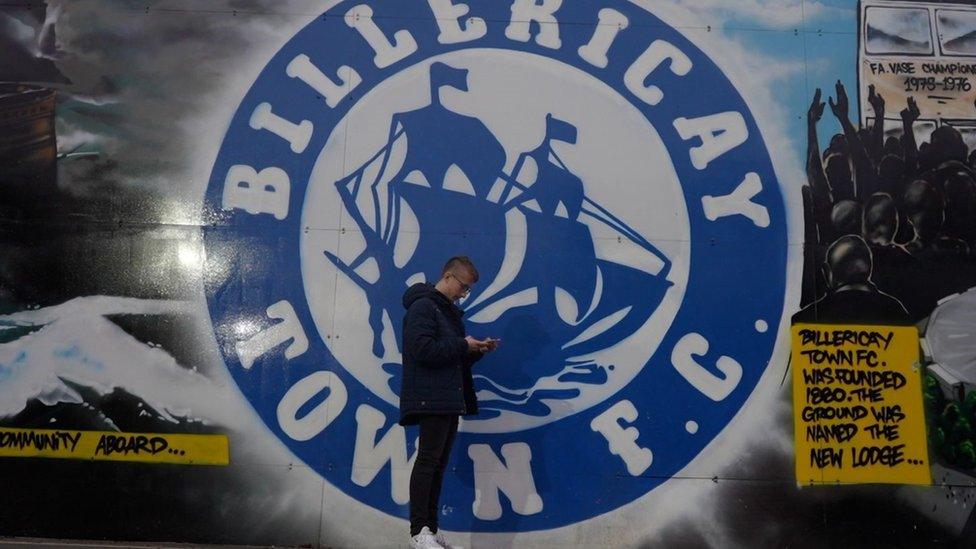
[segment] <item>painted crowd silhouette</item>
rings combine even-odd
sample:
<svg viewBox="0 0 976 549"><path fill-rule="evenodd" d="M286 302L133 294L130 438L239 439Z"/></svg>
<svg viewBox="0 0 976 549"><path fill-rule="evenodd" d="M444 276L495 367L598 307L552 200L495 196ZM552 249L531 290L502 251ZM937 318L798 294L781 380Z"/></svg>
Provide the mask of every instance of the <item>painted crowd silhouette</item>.
<svg viewBox="0 0 976 549"><path fill-rule="evenodd" d="M960 131L948 124L940 125L925 142L917 143L913 127L920 114L913 98L908 97L908 107L901 111L902 133L887 135L881 122L858 128L850 121L848 96L841 82L836 83L835 98L828 98L830 110L844 131L833 136L825 150L819 151L817 126L826 108L818 88L807 113L808 145L806 161L807 183L802 189L804 210L804 276L800 309L793 321L892 324L911 324L926 318L943 298L976 286L976 151L970 151ZM885 100L871 86L868 99L876 121L884 121Z"/></svg>

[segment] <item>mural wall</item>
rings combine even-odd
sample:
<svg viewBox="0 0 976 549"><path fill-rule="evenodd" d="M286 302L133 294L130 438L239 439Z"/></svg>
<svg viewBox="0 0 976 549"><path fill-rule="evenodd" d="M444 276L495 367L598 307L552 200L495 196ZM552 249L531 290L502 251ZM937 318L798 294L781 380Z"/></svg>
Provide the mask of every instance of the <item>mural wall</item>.
<svg viewBox="0 0 976 549"><path fill-rule="evenodd" d="M612 0L104 1L22 2L0 8L0 417L0 536L348 547L407 546L408 479L416 451L417 428L398 426L404 289L417 281L436 281L448 256L470 255L482 277L462 304L469 333L503 342L474 369L480 414L462 421L444 484L439 523L466 546L799 546L959 544L976 540L975 353L971 337L976 321L976 4L872 0L805 0L744 2ZM793 382L821 383L799 364L832 344L874 370L878 356L899 364L897 373L861 375L880 391L857 393L877 405L876 426L829 421L818 389L794 401ZM872 474L825 484L798 475L802 465L829 474L834 453L812 452L806 442L848 443L853 429L878 440L916 433L911 456L878 450ZM791 324L843 326L798 333L791 363Z"/></svg>

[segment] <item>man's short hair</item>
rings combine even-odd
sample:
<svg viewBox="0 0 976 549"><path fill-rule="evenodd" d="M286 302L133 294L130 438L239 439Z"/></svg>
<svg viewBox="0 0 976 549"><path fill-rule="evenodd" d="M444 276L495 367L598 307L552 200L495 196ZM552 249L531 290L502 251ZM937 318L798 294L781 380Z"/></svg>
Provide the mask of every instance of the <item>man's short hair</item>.
<svg viewBox="0 0 976 549"><path fill-rule="evenodd" d="M855 235L845 235L835 241L829 248L826 255L826 262L831 274L835 286L856 283L865 283L870 281L873 264L873 257L869 247L862 237Z"/></svg>
<svg viewBox="0 0 976 549"><path fill-rule="evenodd" d="M863 211L863 234L868 235L872 229L881 225L887 225L890 229L891 234L885 235L890 239L897 232L898 224L898 213L897 208L892 197L886 193L878 192L869 197Z"/></svg>
<svg viewBox="0 0 976 549"><path fill-rule="evenodd" d="M834 230L834 234L839 237L850 234L860 234L862 221L862 208L859 202L849 199L844 199L838 201L833 207L831 213L831 224Z"/></svg>
<svg viewBox="0 0 976 549"><path fill-rule="evenodd" d="M459 268L464 268L473 277L473 282L477 282L479 279L479 274L473 263L468 256L454 256L447 261L442 270L442 276L447 273L457 270Z"/></svg>

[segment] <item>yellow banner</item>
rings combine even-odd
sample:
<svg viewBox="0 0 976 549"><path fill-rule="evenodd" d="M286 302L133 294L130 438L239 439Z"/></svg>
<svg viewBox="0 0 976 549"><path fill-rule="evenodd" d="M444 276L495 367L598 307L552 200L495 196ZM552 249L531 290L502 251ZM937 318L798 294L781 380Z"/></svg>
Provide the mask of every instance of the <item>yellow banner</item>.
<svg viewBox="0 0 976 549"><path fill-rule="evenodd" d="M0 428L0 457L34 457L80 459L106 461L122 461L195 465L229 465L229 441L226 435L175 434L132 433L68 430Z"/></svg>
<svg viewBox="0 0 976 549"><path fill-rule="evenodd" d="M792 327L792 356L796 477L799 484L871 483L932 484L927 452L926 432L919 366L919 337L915 327L850 326L798 324Z"/></svg>

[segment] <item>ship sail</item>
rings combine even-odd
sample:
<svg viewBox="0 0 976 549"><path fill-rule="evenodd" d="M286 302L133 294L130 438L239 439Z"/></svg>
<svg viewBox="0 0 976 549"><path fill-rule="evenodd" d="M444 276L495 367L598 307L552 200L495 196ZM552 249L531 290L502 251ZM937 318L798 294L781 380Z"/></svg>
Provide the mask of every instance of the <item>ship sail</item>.
<svg viewBox="0 0 976 549"><path fill-rule="evenodd" d="M408 283L419 278L434 281L446 256L466 249L478 267L482 281L468 298L466 312L479 333L499 336L507 342L492 357L498 363L516 365L476 376L476 389L483 392L487 410L517 408L524 413L547 413L540 399L571 397L577 389L532 390L541 378L572 384L605 382L607 366L593 363L586 355L615 345L642 326L662 301L669 287L670 261L643 237L585 194L584 182L564 163L553 147L553 142L575 143L577 128L548 114L545 135L539 147L518 156L511 174L504 172L506 153L500 141L479 119L451 111L441 103L440 90L444 85L467 91L467 71L436 62L430 68L431 103L425 107L393 115L386 144L353 173L335 183L340 199L366 241L365 249L348 263L327 250L324 255L366 292L375 356L388 360L396 350L383 347L384 318L388 318L399 345L402 329L401 294ZM599 257L591 230L594 223L606 227L654 259L658 271L648 272ZM371 260L379 270L378 280L369 280L358 271ZM652 298L633 303L626 288L639 287ZM522 170L536 174L527 182ZM408 240L412 242L409 253L402 253Z"/></svg>

